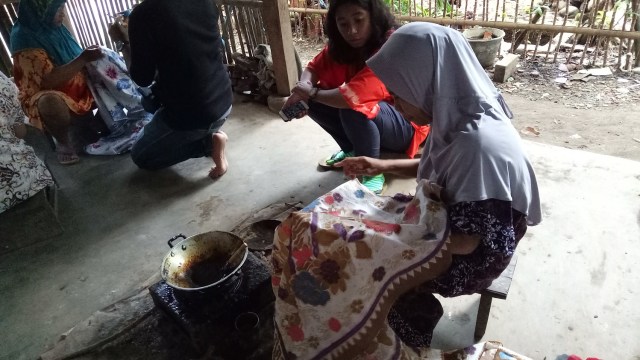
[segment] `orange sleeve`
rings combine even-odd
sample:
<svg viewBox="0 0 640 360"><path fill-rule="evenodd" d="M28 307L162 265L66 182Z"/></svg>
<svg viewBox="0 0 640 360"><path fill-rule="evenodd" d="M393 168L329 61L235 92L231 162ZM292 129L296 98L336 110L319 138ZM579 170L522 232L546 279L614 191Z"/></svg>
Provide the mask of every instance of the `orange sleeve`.
<svg viewBox="0 0 640 360"><path fill-rule="evenodd" d="M344 84L347 78L348 66L344 64L340 64L334 61L330 56L328 52L328 47L326 47L310 61L307 67L310 71L314 73L318 81L317 87L324 90L339 88L340 85Z"/></svg>
<svg viewBox="0 0 640 360"><path fill-rule="evenodd" d="M368 66L366 66L354 76L345 84L340 86L339 90L351 108L363 114L369 119L375 118L379 111L379 107L378 102L385 101L391 102L391 96L384 85Z"/></svg>

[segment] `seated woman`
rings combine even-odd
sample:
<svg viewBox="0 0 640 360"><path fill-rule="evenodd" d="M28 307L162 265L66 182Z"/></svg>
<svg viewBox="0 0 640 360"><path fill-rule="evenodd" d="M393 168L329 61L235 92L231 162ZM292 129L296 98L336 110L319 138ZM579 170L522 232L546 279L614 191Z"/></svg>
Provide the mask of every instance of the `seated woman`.
<svg viewBox="0 0 640 360"><path fill-rule="evenodd" d="M389 10L381 0L335 0L331 2L327 16L326 31L329 40L327 46L305 68L300 79L282 108L286 108L301 100L308 102L308 115L333 137L341 150L326 160L326 165L331 166L349 156L367 156L378 159L381 149L399 153L405 152L412 159L428 132L428 127L421 127L404 120L391 104L391 98L385 87L366 65L365 61L384 43L396 24ZM383 190L384 174L363 177L363 184L373 191L379 193ZM305 116L304 112L297 117Z"/></svg>
<svg viewBox="0 0 640 360"><path fill-rule="evenodd" d="M44 164L36 155L33 149L20 138L26 134L25 123L25 116L21 108L18 98L18 92L14 83L0 72L0 213L29 198L44 188L53 184L52 176Z"/></svg>
<svg viewBox="0 0 640 360"><path fill-rule="evenodd" d="M94 46L82 50L63 24L65 0L51 0L47 1L23 0L19 6L19 16L11 32L11 50L14 62L13 70L15 81L20 91L19 96L22 106L32 125L49 132L57 142L56 151L60 164L75 164L79 159L69 137L69 130L72 120L87 115L97 105L101 117L112 132L111 137L87 147L87 152L94 154L113 154L129 150L140 127L129 120L143 120L151 116L142 111L141 98L135 86L127 76L124 63L117 54L105 48Z"/></svg>
<svg viewBox="0 0 640 360"><path fill-rule="evenodd" d="M273 284L276 295L277 354L290 352L301 358L341 356L345 358L396 358L402 353L410 359L430 345L433 330L443 310L433 292L446 297L476 293L486 288L507 266L527 228L542 221L536 178L517 132L510 122L511 112L482 68L464 37L455 30L428 23L412 23L397 30L367 64L393 94L397 108L407 119L420 124L431 124L431 131L421 160L382 160L366 157L348 158L337 164L350 177L388 172L417 176L419 183L414 198L399 194L392 198L377 197L357 189L357 185L346 183L309 206L310 214L294 213L277 231L274 242L274 269Z"/></svg>

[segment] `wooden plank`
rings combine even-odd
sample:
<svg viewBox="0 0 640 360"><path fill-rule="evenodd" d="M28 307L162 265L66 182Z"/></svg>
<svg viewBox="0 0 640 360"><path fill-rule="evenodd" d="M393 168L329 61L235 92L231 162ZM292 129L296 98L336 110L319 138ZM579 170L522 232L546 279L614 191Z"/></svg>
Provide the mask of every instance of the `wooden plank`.
<svg viewBox="0 0 640 360"><path fill-rule="evenodd" d="M498 278L494 280L490 286L482 292L483 295L486 294L496 298L502 299L506 299L508 294L515 270L517 262L517 255L514 254L508 266L507 267Z"/></svg>
<svg viewBox="0 0 640 360"><path fill-rule="evenodd" d="M0 254L19 249L39 242L48 240L63 233L63 229L58 219L55 208L51 203L47 194L47 190L44 189L33 196L26 200L3 212L0 218L0 231L3 235L0 241Z"/></svg>
<svg viewBox="0 0 640 360"><path fill-rule="evenodd" d="M232 5L231 9L235 23L235 28L237 33L240 50L243 55L247 56L247 53L244 44L244 39L245 35L243 33L241 25L239 20L238 9L237 7L233 6Z"/></svg>
<svg viewBox="0 0 640 360"><path fill-rule="evenodd" d="M111 21L110 10L107 4L110 1L106 0L98 0L94 2L98 9L98 14L93 14L97 19L100 27L104 35L104 42L99 44L108 47L113 50L115 50L115 44L108 35L108 26Z"/></svg>
<svg viewBox="0 0 640 360"><path fill-rule="evenodd" d="M240 7L255 8L256 8L260 9L263 5L263 1L251 0L223 0L219 2L224 5L231 5Z"/></svg>
<svg viewBox="0 0 640 360"><path fill-rule="evenodd" d="M280 96L289 96L298 78L298 76L292 37L288 5L286 0L265 0L262 12L263 17L270 20L265 23L267 36L271 50L273 62L273 70L275 75L277 91Z"/></svg>
<svg viewBox="0 0 640 360"><path fill-rule="evenodd" d="M226 30L226 35L228 40L226 45L229 46L230 44L230 48L228 51L228 57L231 58L231 54L236 51L237 47L236 46L234 31L233 24L233 17L231 12L230 7L225 5L224 8L224 13L225 17L224 22L224 27Z"/></svg>
<svg viewBox="0 0 640 360"><path fill-rule="evenodd" d="M231 57L232 52L231 51L231 44L229 43L234 43L233 36L229 37L228 24L228 17L226 13L221 6L217 5L214 1L214 6L218 7L219 16L218 20L220 32L222 37L224 41L224 52L223 52L225 59L225 64L231 64L233 61Z"/></svg>
<svg viewBox="0 0 640 360"><path fill-rule="evenodd" d="M82 10L80 8L76 3L70 1L66 3L70 13L73 18L75 23L75 27L78 34L80 34L79 39L80 45L84 47L92 42L90 31L86 25L87 21Z"/></svg>
<svg viewBox="0 0 640 360"><path fill-rule="evenodd" d="M492 296L483 293L481 296L476 318L476 322L474 334L474 340L476 341L480 340L484 336L488 322L492 301Z"/></svg>
<svg viewBox="0 0 640 360"><path fill-rule="evenodd" d="M10 13L6 10L6 6L3 6L0 15L1 22L0 27L0 33L5 43L10 47L10 34L14 21L11 17ZM12 73L13 62L11 57L10 50L8 52L2 51L2 72L10 77Z"/></svg>
<svg viewBox="0 0 640 360"><path fill-rule="evenodd" d="M64 9L64 17L63 24L71 34L76 41L80 40L79 39L77 33L70 20L69 8L65 4Z"/></svg>
<svg viewBox="0 0 640 360"><path fill-rule="evenodd" d="M468 28L476 26L485 27L491 27L501 29L531 30L536 31L561 32L611 37L618 37L628 39L640 39L640 32L634 31L625 31L587 28L583 27L567 26L544 24L533 24L512 22L490 21L484 21L460 19L407 16L396 16L396 21L419 22L428 22L447 26L452 25ZM322 9L298 8L290 8L289 11L298 13L319 14L326 14L328 10Z"/></svg>
<svg viewBox="0 0 640 360"><path fill-rule="evenodd" d="M255 42L253 38L253 35L249 26L249 20L246 11L243 7L238 7L240 23L240 27L243 29L245 35L247 51L248 54L251 58L253 55L253 51Z"/></svg>

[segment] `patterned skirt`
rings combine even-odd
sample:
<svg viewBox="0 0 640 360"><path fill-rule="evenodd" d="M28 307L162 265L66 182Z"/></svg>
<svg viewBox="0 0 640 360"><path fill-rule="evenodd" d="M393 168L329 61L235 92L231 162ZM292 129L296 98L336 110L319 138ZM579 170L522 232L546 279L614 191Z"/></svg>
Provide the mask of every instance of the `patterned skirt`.
<svg viewBox="0 0 640 360"><path fill-rule="evenodd" d="M432 293L437 293L446 297L477 293L488 287L494 279L498 277L508 265L519 241L524 235L527 229L526 218L523 214L511 208L511 202L490 199L482 201L457 203L449 208L449 216L452 233L473 234L481 236L481 242L473 252L467 255L452 255L452 265L446 273L406 293L397 300L388 315L389 324L403 342L413 347L429 347L433 331L443 312L442 306Z"/></svg>

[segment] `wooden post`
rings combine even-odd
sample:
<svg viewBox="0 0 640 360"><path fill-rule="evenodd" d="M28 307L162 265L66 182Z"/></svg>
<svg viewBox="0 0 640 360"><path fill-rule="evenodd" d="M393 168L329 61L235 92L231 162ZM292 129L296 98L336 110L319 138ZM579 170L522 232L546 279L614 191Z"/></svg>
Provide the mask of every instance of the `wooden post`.
<svg viewBox="0 0 640 360"><path fill-rule="evenodd" d="M298 79L298 76L292 37L290 17L289 13L287 0L263 0L262 9L262 14L271 50L273 62L273 70L275 75L277 91L280 96L288 96Z"/></svg>

